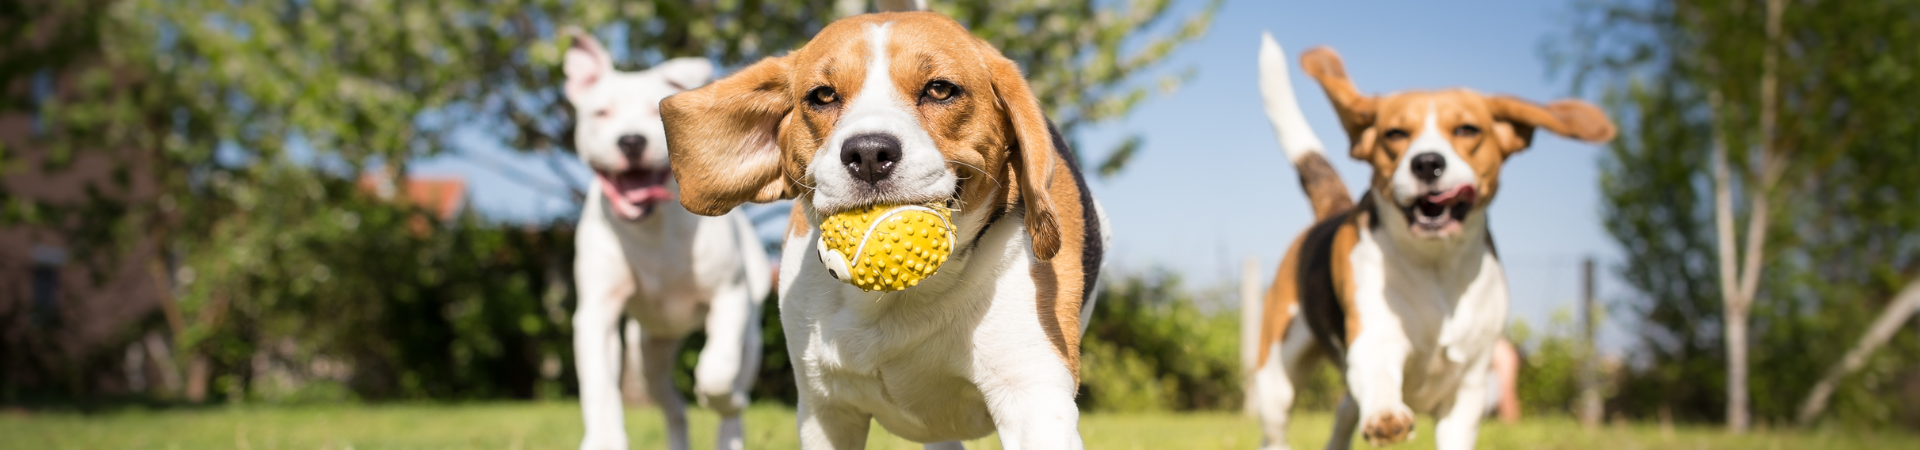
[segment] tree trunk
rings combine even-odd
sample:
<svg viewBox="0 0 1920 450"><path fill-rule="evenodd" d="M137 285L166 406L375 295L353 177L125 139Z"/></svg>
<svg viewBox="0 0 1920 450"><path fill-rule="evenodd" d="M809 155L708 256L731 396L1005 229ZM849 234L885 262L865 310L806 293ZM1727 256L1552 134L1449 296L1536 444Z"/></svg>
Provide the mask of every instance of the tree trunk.
<svg viewBox="0 0 1920 450"><path fill-rule="evenodd" d="M212 375L210 362L206 356L196 351L189 360L184 391L185 400L191 403L202 403L208 398L210 380Z"/></svg>
<svg viewBox="0 0 1920 450"><path fill-rule="evenodd" d="M1725 308L1724 327L1728 359L1727 427L1734 433L1745 433L1751 426L1748 348L1749 312L1756 297L1764 259L1764 247L1770 220L1770 196L1777 186L1783 167L1783 152L1776 141L1780 105L1779 98L1778 60L1785 0L1768 0L1766 4L1765 43L1761 71L1757 158L1749 158L1742 184L1749 204L1746 242L1744 253L1733 248L1735 242L1731 174L1727 159L1727 141L1718 119L1714 124L1716 136L1713 157L1716 223L1720 258L1720 284ZM1721 110L1718 92L1709 95L1710 107L1717 117ZM1740 267L1735 267L1735 259L1740 259Z"/></svg>
<svg viewBox="0 0 1920 450"><path fill-rule="evenodd" d="M1865 364L1867 357L1892 337L1899 329L1920 307L1920 278L1909 282L1886 307L1856 345L1816 383L1798 411L1797 421L1800 426L1809 426L1824 411L1839 381Z"/></svg>
<svg viewBox="0 0 1920 450"><path fill-rule="evenodd" d="M1735 246L1735 231L1730 168L1727 161L1726 137L1718 118L1714 123L1715 135L1711 157L1717 238L1719 281L1723 302L1723 331L1728 354L1726 419L1730 430L1737 432L1745 431L1748 423L1746 361L1746 298L1742 297L1737 263L1738 251ZM1720 98L1717 92L1710 92L1708 96L1710 110L1718 117L1722 109Z"/></svg>
<svg viewBox="0 0 1920 450"><path fill-rule="evenodd" d="M1725 337L1728 344L1727 352L1728 362L1728 383L1727 420L1729 430L1735 433L1745 433L1750 427L1749 390L1748 386L1747 311L1743 306L1727 310L1729 319L1725 325Z"/></svg>

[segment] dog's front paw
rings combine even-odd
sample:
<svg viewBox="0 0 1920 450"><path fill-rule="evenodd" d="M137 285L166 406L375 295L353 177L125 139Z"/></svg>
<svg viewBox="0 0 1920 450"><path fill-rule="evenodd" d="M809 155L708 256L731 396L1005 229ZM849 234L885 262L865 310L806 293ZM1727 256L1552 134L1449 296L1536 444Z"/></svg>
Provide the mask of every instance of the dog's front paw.
<svg viewBox="0 0 1920 450"><path fill-rule="evenodd" d="M580 450L627 450L627 444L625 436L613 436L589 434L581 441Z"/></svg>
<svg viewBox="0 0 1920 450"><path fill-rule="evenodd" d="M1386 410L1377 412L1367 417L1363 422L1362 433L1366 441L1373 446L1385 446L1405 441L1413 438L1415 425L1415 418L1410 409L1402 405L1397 405Z"/></svg>

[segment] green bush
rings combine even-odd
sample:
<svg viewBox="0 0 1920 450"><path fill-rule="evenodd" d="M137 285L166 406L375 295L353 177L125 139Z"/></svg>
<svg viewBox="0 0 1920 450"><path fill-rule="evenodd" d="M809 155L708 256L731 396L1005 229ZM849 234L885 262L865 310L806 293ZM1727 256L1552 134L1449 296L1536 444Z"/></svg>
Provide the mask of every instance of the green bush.
<svg viewBox="0 0 1920 450"><path fill-rule="evenodd" d="M1517 378L1516 389L1524 410L1531 414L1571 414L1579 396L1581 361L1585 352L1578 337L1574 333L1575 329L1571 311L1563 308L1554 312L1545 330L1536 331L1525 320L1514 318L1508 329L1508 337L1522 355L1522 364Z"/></svg>
<svg viewBox="0 0 1920 450"><path fill-rule="evenodd" d="M1082 385L1079 400L1083 409L1098 411L1215 410L1238 408L1242 401L1238 346L1238 311L1205 305L1228 305L1221 293L1184 291L1177 275L1163 269L1140 273L1108 273L1082 343Z"/></svg>

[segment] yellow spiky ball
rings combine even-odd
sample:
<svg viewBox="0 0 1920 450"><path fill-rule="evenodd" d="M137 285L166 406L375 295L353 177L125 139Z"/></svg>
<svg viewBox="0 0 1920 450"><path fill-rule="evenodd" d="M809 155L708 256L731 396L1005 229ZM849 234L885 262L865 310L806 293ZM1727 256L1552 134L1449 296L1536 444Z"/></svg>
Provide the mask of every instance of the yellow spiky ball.
<svg viewBox="0 0 1920 450"><path fill-rule="evenodd" d="M878 205L846 211L828 217L821 225L822 231L818 246L820 258L832 276L866 291L894 292L913 287L936 272L952 252L954 241L951 211L940 202L915 205Z"/></svg>

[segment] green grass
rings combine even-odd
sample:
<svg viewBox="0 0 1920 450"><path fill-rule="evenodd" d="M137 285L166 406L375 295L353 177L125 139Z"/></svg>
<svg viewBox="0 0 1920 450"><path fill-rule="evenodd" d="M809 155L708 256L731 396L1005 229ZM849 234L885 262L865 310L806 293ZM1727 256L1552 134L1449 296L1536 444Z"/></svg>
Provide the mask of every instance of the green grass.
<svg viewBox="0 0 1920 450"><path fill-rule="evenodd" d="M571 403L490 403L459 405L306 406L290 407L227 407L181 410L128 410L98 414L23 412L0 414L0 449L458 449L576 449L581 431L577 407ZM1761 431L1745 436L1730 436L1716 429L1681 427L1667 432L1654 425L1626 425L1588 431L1563 418L1536 418L1517 425L1486 424L1481 431L1481 449L1776 449L1920 448L1920 436L1897 432L1824 431L1818 432ZM1260 439L1253 419L1228 413L1159 414L1089 414L1082 417L1081 430L1089 449L1255 449ZM792 410L764 405L748 411L748 448L796 448ZM657 413L647 409L629 410L628 429L634 450L665 447ZM1295 419L1291 444L1298 449L1321 448L1329 431L1330 415L1305 413ZM692 414L694 448L711 448L716 415L697 408ZM876 425L869 449L916 449L920 446L892 436ZM1432 421L1422 420L1415 442L1393 448L1432 448ZM991 437L968 444L973 449L1000 448Z"/></svg>

